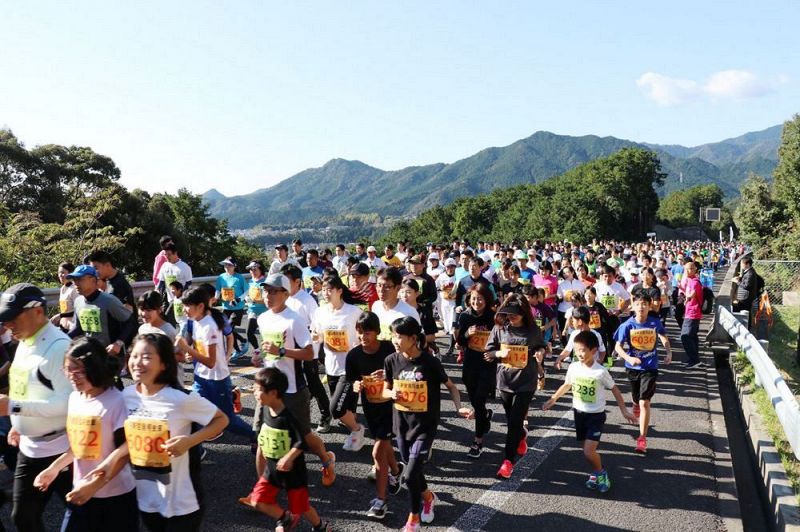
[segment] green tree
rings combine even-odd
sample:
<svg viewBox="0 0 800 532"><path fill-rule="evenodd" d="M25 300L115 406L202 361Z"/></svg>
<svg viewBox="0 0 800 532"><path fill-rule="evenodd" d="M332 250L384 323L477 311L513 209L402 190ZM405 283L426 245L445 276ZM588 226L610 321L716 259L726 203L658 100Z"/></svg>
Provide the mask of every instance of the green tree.
<svg viewBox="0 0 800 532"><path fill-rule="evenodd" d="M781 144L778 151L779 161L774 173L775 198L785 204L796 222L800 225L800 114L798 114L785 123L783 128Z"/></svg>
<svg viewBox="0 0 800 532"><path fill-rule="evenodd" d="M775 237L776 228L785 226L787 219L785 213L784 205L780 202L775 201L769 183L761 176L751 174L742 187L740 199L734 215L734 220L739 231L739 239L759 250L769 248L769 243Z"/></svg>
<svg viewBox="0 0 800 532"><path fill-rule="evenodd" d="M661 201L657 214L659 220L672 228L695 226L699 225L699 213L701 208L710 207L722 208L724 194L720 187L715 184L698 186L673 192Z"/></svg>

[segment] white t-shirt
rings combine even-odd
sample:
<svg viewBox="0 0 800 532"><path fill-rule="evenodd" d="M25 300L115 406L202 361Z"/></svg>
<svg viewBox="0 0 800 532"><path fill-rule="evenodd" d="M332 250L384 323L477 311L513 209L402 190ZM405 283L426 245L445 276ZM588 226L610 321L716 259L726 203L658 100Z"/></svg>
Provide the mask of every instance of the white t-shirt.
<svg viewBox="0 0 800 532"><path fill-rule="evenodd" d="M164 281L166 288L166 293L168 302L172 303L174 296L168 286L174 281L180 282L185 291L187 283L191 282L193 277L191 268L186 263L179 259L176 263L165 262L159 272L159 281Z"/></svg>
<svg viewBox="0 0 800 532"><path fill-rule="evenodd" d="M599 345L599 347L595 357L596 361L602 360L602 354L606 352L605 346L601 335L595 330L591 329L591 330L597 338ZM580 331L578 330L573 330L569 337L568 341L564 349L566 351L570 353L574 353L574 339Z"/></svg>
<svg viewBox="0 0 800 532"><path fill-rule="evenodd" d="M219 381L224 379L229 376L230 372L228 366L224 343L224 336L222 332L218 327L212 316L209 314L199 321L194 322L193 336L194 340L194 348L207 354L209 345L216 345L216 358L214 367L210 368L198 361L194 366L194 373L201 378L208 380Z"/></svg>
<svg viewBox="0 0 800 532"><path fill-rule="evenodd" d="M564 299L558 305L558 312L566 312L571 306L571 294L576 293L584 294L585 286L582 281L575 279L568 281L565 279L559 283L557 291L558 297Z"/></svg>
<svg viewBox="0 0 800 532"><path fill-rule="evenodd" d="M282 312L276 313L269 309L260 315L257 320L260 333L263 341L270 341L288 349L303 349L312 343L307 321L296 312L287 306ZM287 357L282 358L261 352L264 357L264 367L276 367L288 377L287 393L295 393L306 386L301 365L302 361Z"/></svg>
<svg viewBox="0 0 800 532"><path fill-rule="evenodd" d="M340 376L345 374L345 361L347 352L358 344L358 338L355 325L362 312L359 308L345 302L340 309L334 310L331 305L327 304L321 306L315 311L312 323L312 331L316 332L322 341L325 354L325 367L327 375Z"/></svg>
<svg viewBox="0 0 800 532"><path fill-rule="evenodd" d="M73 461L73 486L78 486L86 475L95 468L115 449L114 433L123 427L128 414L122 392L113 387L107 389L96 397L89 397L75 391L69 396L68 405L67 430L71 448L75 457ZM126 464L119 473L95 493L94 498L103 498L121 495L129 492L135 488L136 484L129 464Z"/></svg>
<svg viewBox="0 0 800 532"><path fill-rule="evenodd" d="M595 285L597 300L604 305L609 312L615 312L618 310L620 300L629 301L631 297L627 290L622 285L615 281L612 285L609 285L604 282L600 282Z"/></svg>
<svg viewBox="0 0 800 532"><path fill-rule="evenodd" d="M435 268L431 266L427 266L426 273L429 275L435 280L437 279L439 275L443 274L445 270L445 269L440 262L439 265Z"/></svg>
<svg viewBox="0 0 800 532"><path fill-rule="evenodd" d="M456 301L454 295L451 299L447 296L454 290L456 283L456 279L455 275L450 276L445 272L438 276L436 280L436 287L438 291L442 292L441 297L442 302L455 306Z"/></svg>
<svg viewBox="0 0 800 532"><path fill-rule="evenodd" d="M599 413L604 411L606 403L605 390L613 388L615 384L610 374L606 368L596 362L589 368L581 362L570 364L565 379L565 383L572 385L573 408L579 411L587 413Z"/></svg>
<svg viewBox="0 0 800 532"><path fill-rule="evenodd" d="M312 323L314 314L319 306L316 300L306 291L301 289L293 295L288 298L286 302L286 306L293 310L303 318L308 324Z"/></svg>
<svg viewBox="0 0 800 532"><path fill-rule="evenodd" d="M376 275L378 271L386 268L386 264L377 256L373 259L368 258L362 261L363 262L368 265L370 269L369 274L369 282L376 283Z"/></svg>
<svg viewBox="0 0 800 532"><path fill-rule="evenodd" d="M387 309L383 301L379 300L374 302L373 306L371 310L379 317L381 332L379 336L379 340L384 340L391 341L392 336L390 327L395 320L406 316L412 317L421 323L418 311L402 300L398 300L393 309Z"/></svg>

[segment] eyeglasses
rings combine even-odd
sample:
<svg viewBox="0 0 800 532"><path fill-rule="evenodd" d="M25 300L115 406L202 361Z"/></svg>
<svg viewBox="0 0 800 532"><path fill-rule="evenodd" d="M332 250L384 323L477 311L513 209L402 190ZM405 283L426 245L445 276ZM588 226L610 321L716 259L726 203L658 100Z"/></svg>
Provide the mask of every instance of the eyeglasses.
<svg viewBox="0 0 800 532"><path fill-rule="evenodd" d="M277 288L264 288L263 291L270 295L273 295L278 293L285 292L285 290Z"/></svg>

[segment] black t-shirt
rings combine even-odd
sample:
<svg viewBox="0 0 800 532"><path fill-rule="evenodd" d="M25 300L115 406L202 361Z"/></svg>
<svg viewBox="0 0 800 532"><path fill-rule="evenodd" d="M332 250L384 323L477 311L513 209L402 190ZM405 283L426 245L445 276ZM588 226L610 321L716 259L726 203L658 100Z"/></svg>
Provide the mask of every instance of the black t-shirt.
<svg viewBox="0 0 800 532"><path fill-rule="evenodd" d="M294 448L302 448L303 440L298 424L287 408L273 416L269 408L263 408L264 415L262 427L258 435L258 443L266 460L266 466L264 476L273 486L290 489L307 486L307 471L303 452L294 460L292 469L286 472L278 471L277 466L279 460Z"/></svg>
<svg viewBox="0 0 800 532"><path fill-rule="evenodd" d="M515 393L522 392L535 392L538 375L535 353L539 348L544 348L544 342L539 327L534 326L529 329L506 326L495 326L490 336L487 347L487 351L494 352L500 350L502 345L511 346L525 346L527 350L526 357L513 353L505 359L500 359L497 368L497 387L499 391Z"/></svg>
<svg viewBox="0 0 800 532"><path fill-rule="evenodd" d="M136 310L136 302L134 296L133 290L130 284L120 272L118 272L112 277L106 280L110 288L108 292L117 297L125 305L129 305L132 310Z"/></svg>
<svg viewBox="0 0 800 532"><path fill-rule="evenodd" d="M478 351L470 347L470 340L474 343L479 341L481 335L476 335L471 338L467 338L467 332L470 327L474 325L485 335L490 334L494 326L494 313L487 308L482 315L478 316L471 307L458 315L456 326L458 332L457 343L465 349L464 363L467 365L475 359L479 360L483 360L484 351ZM486 338L488 342L488 336Z"/></svg>
<svg viewBox="0 0 800 532"><path fill-rule="evenodd" d="M481 275L477 279L473 279L469 274L468 276L463 277L457 282L456 293L456 298L457 304L462 305L464 304L464 297L469 289L476 284L481 284L492 293L491 283ZM493 301L487 301L487 305L490 305L494 303Z"/></svg>
<svg viewBox="0 0 800 532"><path fill-rule="evenodd" d="M511 282L508 282L500 287L500 290L504 297L509 294L514 293L521 294L523 284L518 282L517 284L512 286Z"/></svg>
<svg viewBox="0 0 800 532"><path fill-rule="evenodd" d="M441 386L448 381L448 377L442 365L441 361L426 351L414 359L409 359L400 353L393 353L386 358L384 367L386 380L390 388L395 389L404 396L395 401L393 423L394 433L408 441L435 437L440 414Z"/></svg>
<svg viewBox="0 0 800 532"><path fill-rule="evenodd" d="M661 289L657 286L646 287L641 283L637 283L630 288L630 294L633 295L637 293L642 293L648 295L653 303L659 302L661 297ZM647 313L654 316L658 314L651 310Z"/></svg>
<svg viewBox="0 0 800 532"><path fill-rule="evenodd" d="M362 381L361 398L365 413L369 418L371 410L390 408L390 401L376 402L369 401L367 395L369 386L373 386L376 393L383 388L382 382L365 382L364 377L384 368L385 359L395 351L393 344L388 341L380 341L378 351L371 354L366 353L361 345L356 346L347 353L345 364L345 375L348 382Z"/></svg>

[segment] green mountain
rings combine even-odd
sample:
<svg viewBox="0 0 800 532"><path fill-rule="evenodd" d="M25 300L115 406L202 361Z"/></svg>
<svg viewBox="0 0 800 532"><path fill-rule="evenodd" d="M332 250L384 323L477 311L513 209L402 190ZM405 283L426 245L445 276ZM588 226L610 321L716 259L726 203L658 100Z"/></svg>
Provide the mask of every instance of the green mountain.
<svg viewBox="0 0 800 532"><path fill-rule="evenodd" d="M382 216L403 216L416 214L437 204L447 204L459 197L477 194L522 183L540 182L591 160L608 156L625 147L644 147L656 151L668 176L659 193L661 197L674 190L701 184L718 184L728 198L738 196L739 185L751 171L769 176L777 163L777 153L782 125L695 148L646 144L610 137L587 136L575 137L541 131L508 146L487 148L469 157L450 164L439 163L405 168L397 171L385 171L357 161L334 159L319 168L307 169L273 186L243 196L227 197L212 189L203 195L214 216L228 218L231 229L245 229L260 225L303 225L323 217L332 219L344 213L376 213Z"/></svg>

